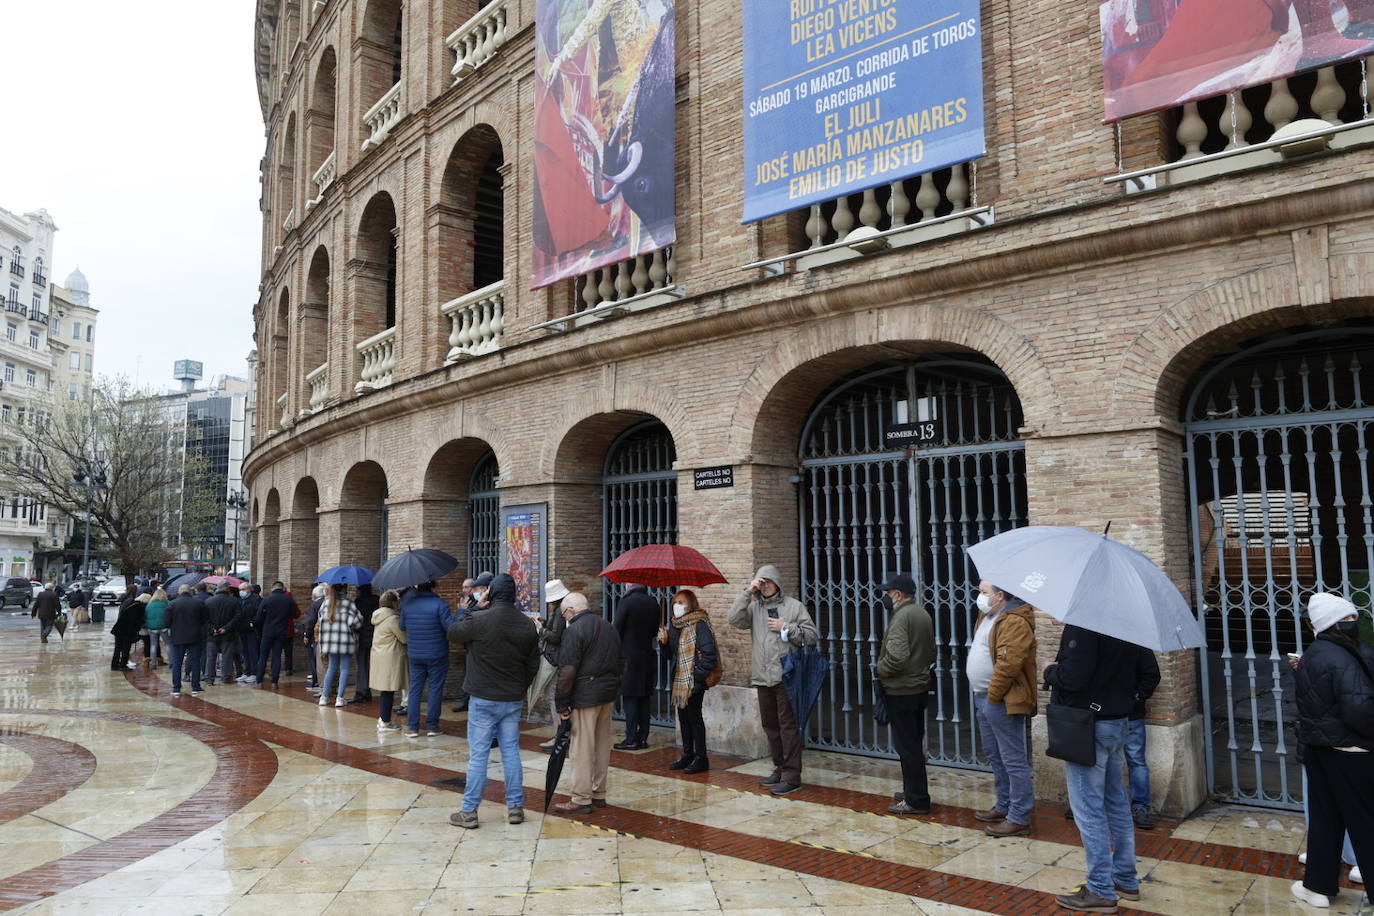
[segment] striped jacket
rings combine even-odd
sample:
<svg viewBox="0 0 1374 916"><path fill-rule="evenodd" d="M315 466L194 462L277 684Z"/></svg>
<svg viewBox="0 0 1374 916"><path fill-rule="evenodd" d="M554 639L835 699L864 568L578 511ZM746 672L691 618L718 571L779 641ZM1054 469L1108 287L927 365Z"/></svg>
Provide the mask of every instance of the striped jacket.
<svg viewBox="0 0 1374 916"><path fill-rule="evenodd" d="M362 615L351 601L340 598L335 605L333 622L329 620L328 599L321 604L319 611L317 652L324 654L351 654L356 651L358 643L358 631L362 625Z"/></svg>

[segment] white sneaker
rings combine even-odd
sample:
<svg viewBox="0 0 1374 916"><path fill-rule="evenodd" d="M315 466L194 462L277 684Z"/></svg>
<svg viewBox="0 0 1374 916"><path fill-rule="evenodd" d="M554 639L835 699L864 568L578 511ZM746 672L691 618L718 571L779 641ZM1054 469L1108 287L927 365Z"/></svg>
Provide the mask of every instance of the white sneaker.
<svg viewBox="0 0 1374 916"><path fill-rule="evenodd" d="M1352 883L1363 885L1362 874L1358 865L1351 868L1349 875L1349 878Z"/></svg>
<svg viewBox="0 0 1374 916"><path fill-rule="evenodd" d="M1321 908L1328 908L1330 905L1330 899L1326 896L1312 891L1306 888L1300 880L1292 884L1291 891L1295 898L1311 906Z"/></svg>
<svg viewBox="0 0 1374 916"><path fill-rule="evenodd" d="M327 697L321 696L318 701L318 705L322 707L327 706L329 701Z"/></svg>
<svg viewBox="0 0 1374 916"><path fill-rule="evenodd" d="M132 670L137 667L136 663L131 661L126 663L126 668Z"/></svg>
<svg viewBox="0 0 1374 916"><path fill-rule="evenodd" d="M385 722L379 719L377 725L377 730L380 732L393 732L400 731L400 726L387 722Z"/></svg>
<svg viewBox="0 0 1374 916"><path fill-rule="evenodd" d="M337 707L342 707L346 705L346 701L344 697L340 696L339 698L338 696L334 705Z"/></svg>
<svg viewBox="0 0 1374 916"><path fill-rule="evenodd" d="M1305 865L1307 861L1307 853L1306 852L1298 854L1297 859L1299 863Z"/></svg>

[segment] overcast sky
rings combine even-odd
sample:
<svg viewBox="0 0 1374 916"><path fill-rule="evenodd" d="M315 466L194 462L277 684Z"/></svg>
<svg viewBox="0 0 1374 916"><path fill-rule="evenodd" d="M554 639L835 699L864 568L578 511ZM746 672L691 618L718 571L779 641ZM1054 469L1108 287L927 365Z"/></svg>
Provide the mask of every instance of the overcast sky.
<svg viewBox="0 0 1374 916"><path fill-rule="evenodd" d="M158 389L171 385L172 362L180 357L204 361L206 379L219 374L245 375L260 268L259 163L265 136L253 78L253 0L131 0L39 0L4 4L4 67L8 77L6 136L0 151L0 206L20 214L46 207L58 227L49 276L59 284L77 264L89 279L93 305L100 310L95 360L98 374L126 374Z"/></svg>

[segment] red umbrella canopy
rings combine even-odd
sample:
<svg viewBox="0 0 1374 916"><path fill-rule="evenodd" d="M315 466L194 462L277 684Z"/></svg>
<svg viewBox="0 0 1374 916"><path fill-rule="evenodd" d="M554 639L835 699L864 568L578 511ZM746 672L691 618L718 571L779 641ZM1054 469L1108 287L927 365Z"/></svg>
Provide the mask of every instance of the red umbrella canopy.
<svg viewBox="0 0 1374 916"><path fill-rule="evenodd" d="M728 581L706 557L691 547L667 544L651 544L629 550L615 558L599 575L615 582L643 584L652 587L678 586L699 587Z"/></svg>
<svg viewBox="0 0 1374 916"><path fill-rule="evenodd" d="M208 585L217 585L223 582L227 582L232 588L239 588L244 582L244 580L231 576L226 576L212 575L200 580Z"/></svg>

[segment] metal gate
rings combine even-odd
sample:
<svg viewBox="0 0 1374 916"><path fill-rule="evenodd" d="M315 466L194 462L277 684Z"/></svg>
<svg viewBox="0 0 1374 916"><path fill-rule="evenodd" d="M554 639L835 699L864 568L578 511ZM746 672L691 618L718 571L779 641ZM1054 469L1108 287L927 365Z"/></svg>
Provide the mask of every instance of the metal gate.
<svg viewBox="0 0 1374 916"><path fill-rule="evenodd" d="M929 707L927 747L931 763L981 768L964 660L972 637L978 576L962 548L1027 521L1023 444L1017 438L1023 415L1013 387L995 366L974 356L928 358L874 367L837 384L816 403L802 432L800 453L801 599L815 616L823 647L834 666L807 731L808 746L895 758L889 727L876 725L871 714L872 671L887 622L877 587L889 573L910 571L918 585L918 600L933 616L936 637L935 686ZM884 431L899 418L935 421L937 436L927 444L908 449L886 446Z"/></svg>
<svg viewBox="0 0 1374 916"><path fill-rule="evenodd" d="M1186 463L1189 485L1195 601L1209 641L1202 658L1202 687L1208 739L1207 770L1210 789L1235 801L1293 809L1301 804L1301 779L1292 732L1294 718L1293 675L1285 653L1301 652L1312 636L1302 620L1307 600L1316 591L1338 592L1366 610L1370 604L1370 571L1374 566L1374 524L1368 459L1374 415L1374 391L1364 367L1374 365L1374 328L1344 328L1294 334L1266 342L1221 360L1201 375L1186 402Z"/></svg>
<svg viewBox="0 0 1374 916"><path fill-rule="evenodd" d="M470 479L468 489L469 530L467 566L468 574L474 576L483 571L495 572L499 569L500 541L499 495L495 483L500 469L494 452L489 451L476 463Z"/></svg>
<svg viewBox="0 0 1374 916"><path fill-rule="evenodd" d="M671 433L661 422L654 420L635 425L619 436L608 450L603 476L603 563L608 563L626 550L652 543L677 543L677 516L676 473L672 468L676 455ZM676 725L669 698L671 686L666 655L657 645L656 686L651 705L651 720L655 725ZM624 586L604 580L603 609L608 619L614 620L615 608L624 591ZM666 596L666 590L655 589L652 593L661 602Z"/></svg>

